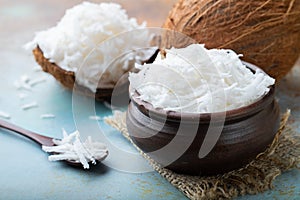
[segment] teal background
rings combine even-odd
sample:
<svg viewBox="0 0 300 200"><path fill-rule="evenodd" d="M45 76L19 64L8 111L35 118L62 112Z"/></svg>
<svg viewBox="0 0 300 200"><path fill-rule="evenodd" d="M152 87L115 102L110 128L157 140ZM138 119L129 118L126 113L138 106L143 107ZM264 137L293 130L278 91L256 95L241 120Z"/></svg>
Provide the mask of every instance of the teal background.
<svg viewBox="0 0 300 200"><path fill-rule="evenodd" d="M86 102L91 101L83 96L81 102L76 108L81 111L74 120L72 104L72 92L64 88L49 75L43 72L38 72L33 69L37 66L30 52L26 52L21 46L32 39L35 31L45 29L58 20L68 4L57 7L51 5L43 5L42 1L10 1L0 0L0 97L0 110L11 114L9 121L27 129L49 136L59 138L61 137L61 128L65 128L69 132L74 131L78 124L88 127L97 122L90 120L87 116L95 114L85 110ZM25 138L0 128L0 199L12 200L41 199L177 199L186 199L186 197L163 178L157 172L139 173L131 173L119 171L102 164L95 166L88 170L73 168L61 162L48 162L47 154L42 151L39 145ZM282 112L289 108L293 111L289 122L293 129L300 133L300 61L292 71L278 86L277 96ZM236 199L300 199L300 170L291 170L276 178L274 182L274 189L257 195L248 195ZM136 152L119 132L99 121L99 125L107 139L118 148L132 152ZM34 86L32 91L17 90L13 83L26 73L32 79L43 77L47 80ZM97 114L103 117L112 114L102 103L96 103L95 110ZM39 106L28 110L22 110L21 105L32 102L36 101ZM53 113L56 117L52 119L41 119L40 114ZM18 97L20 92L28 95L23 100ZM122 156L122 162L131 162Z"/></svg>

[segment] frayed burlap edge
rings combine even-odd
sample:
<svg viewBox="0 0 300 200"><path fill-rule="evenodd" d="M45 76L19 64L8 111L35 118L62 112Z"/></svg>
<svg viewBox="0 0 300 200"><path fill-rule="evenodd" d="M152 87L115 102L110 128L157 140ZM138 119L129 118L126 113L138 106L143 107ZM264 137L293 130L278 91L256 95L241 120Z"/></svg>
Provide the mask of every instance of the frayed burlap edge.
<svg viewBox="0 0 300 200"><path fill-rule="evenodd" d="M300 154L300 137L288 126L286 126L290 113L289 109L282 117L280 127L274 141L266 151L258 155L256 159L243 168L226 173L221 175L205 177L201 176L193 176L178 174L175 173L170 170L163 168L135 145L130 138L126 126L126 116L125 112L115 112L114 115L105 119L106 123L120 131L124 137L128 139L149 162L151 166L173 185L186 195L189 199L229 199L238 196L248 194L256 194L267 190L273 188L272 181L283 172L293 168L299 168Z"/></svg>

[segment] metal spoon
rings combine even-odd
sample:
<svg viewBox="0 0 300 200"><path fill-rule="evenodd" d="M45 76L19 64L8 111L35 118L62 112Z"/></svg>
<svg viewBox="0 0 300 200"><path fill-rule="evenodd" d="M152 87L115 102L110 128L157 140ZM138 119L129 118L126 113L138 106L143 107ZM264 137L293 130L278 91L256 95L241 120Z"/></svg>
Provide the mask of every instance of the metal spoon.
<svg viewBox="0 0 300 200"><path fill-rule="evenodd" d="M0 119L0 128L4 128L8 130L13 131L32 140L42 146L42 145L47 146L55 146L54 141L53 143L53 138L41 135L28 130L22 128L8 122ZM80 162L72 160L63 160L68 164L77 167L82 167L82 165ZM96 160L96 163L99 163L100 161L101 160ZM89 163L90 165L90 162Z"/></svg>

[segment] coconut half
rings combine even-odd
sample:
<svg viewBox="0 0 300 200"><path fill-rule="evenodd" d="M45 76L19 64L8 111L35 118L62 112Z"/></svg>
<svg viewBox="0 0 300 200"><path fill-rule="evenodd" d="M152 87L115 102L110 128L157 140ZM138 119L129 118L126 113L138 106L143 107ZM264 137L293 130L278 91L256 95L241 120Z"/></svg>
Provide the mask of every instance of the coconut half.
<svg viewBox="0 0 300 200"><path fill-rule="evenodd" d="M44 71L50 74L65 87L69 89L73 89L75 83L76 77L75 79L75 74L73 71L69 71L62 68L56 64L49 61L49 59L45 58L42 51L39 47L36 47L33 51L34 56L36 61L41 67ZM110 100L114 88L114 84L102 84L102 86L98 88L97 89L95 93L93 92L89 89L83 86L77 85L77 87L76 91L79 91L81 94L92 97L96 97L94 98L99 101L106 100ZM121 90L124 92L126 91L126 85L128 81L123 80L123 84L125 84L121 87L125 87Z"/></svg>
<svg viewBox="0 0 300 200"><path fill-rule="evenodd" d="M195 39L197 42L205 44L207 48L220 48L231 49L239 54L243 54L243 60L257 65L273 77L280 80L294 65L300 54L300 0L232 0L228 1L224 0L179 0L170 12L168 17L165 22L163 27L180 32Z"/></svg>
<svg viewBox="0 0 300 200"><path fill-rule="evenodd" d="M25 45L26 49L32 51L36 60L43 70L53 75L64 86L71 89L76 86L75 90L90 96L94 96L98 100L104 100L109 99L116 85L118 85L118 92L121 92L120 87L126 89L128 83L126 74L134 68L134 62L142 63L151 57L156 49L152 49L149 47L151 38L146 29L146 23L139 24L135 18L129 18L126 12L119 4L113 3L97 3L84 2L67 10L65 14L59 22L55 26L43 31L37 32L34 39ZM151 49L143 51L139 49L148 47Z"/></svg>

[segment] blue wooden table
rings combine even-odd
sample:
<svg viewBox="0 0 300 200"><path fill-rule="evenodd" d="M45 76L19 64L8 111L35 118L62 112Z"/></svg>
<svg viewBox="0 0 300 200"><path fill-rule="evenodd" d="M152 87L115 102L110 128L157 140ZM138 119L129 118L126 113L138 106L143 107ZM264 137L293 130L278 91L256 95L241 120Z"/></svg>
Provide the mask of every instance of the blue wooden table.
<svg viewBox="0 0 300 200"><path fill-rule="evenodd" d="M80 1L53 1L49 2L41 1L16 1L0 0L0 92L0 110L10 114L10 122L39 133L49 136L59 138L61 137L61 128L65 128L69 132L74 131L79 127L83 129L87 128L91 133L97 133L100 129L110 143L121 150L137 154L119 132L99 121L89 119L89 115L107 116L111 114L110 110L101 103L96 103L93 109L87 109L91 99L80 97L76 105L72 104L72 91L66 90L49 75L40 71L36 71L37 66L31 54L22 49L22 45L31 39L35 31L44 29L53 25L60 19L65 9ZM36 143L0 128L0 199L31 199L160 199L186 199L186 197L157 173L152 171L145 173L133 173L110 167L110 162L116 162L112 160L87 170L73 168L60 162L48 162L47 156ZM300 62L285 79L281 82L278 88L277 95L282 110L292 108L291 126L300 133ZM299 199L300 193L300 171L292 170L278 177L274 183L274 189L258 195L241 197L237 199ZM46 80L34 86L31 91L16 89L14 82L25 74L31 79L42 78ZM39 106L28 110L23 110L21 106L35 101ZM43 119L39 116L48 113L54 114L56 118ZM114 158L122 162L131 162L125 157L118 158L115 154ZM159 25L154 22L149 22L153 25ZM133 8L131 13L137 13ZM165 1L170 5L170 1Z"/></svg>

